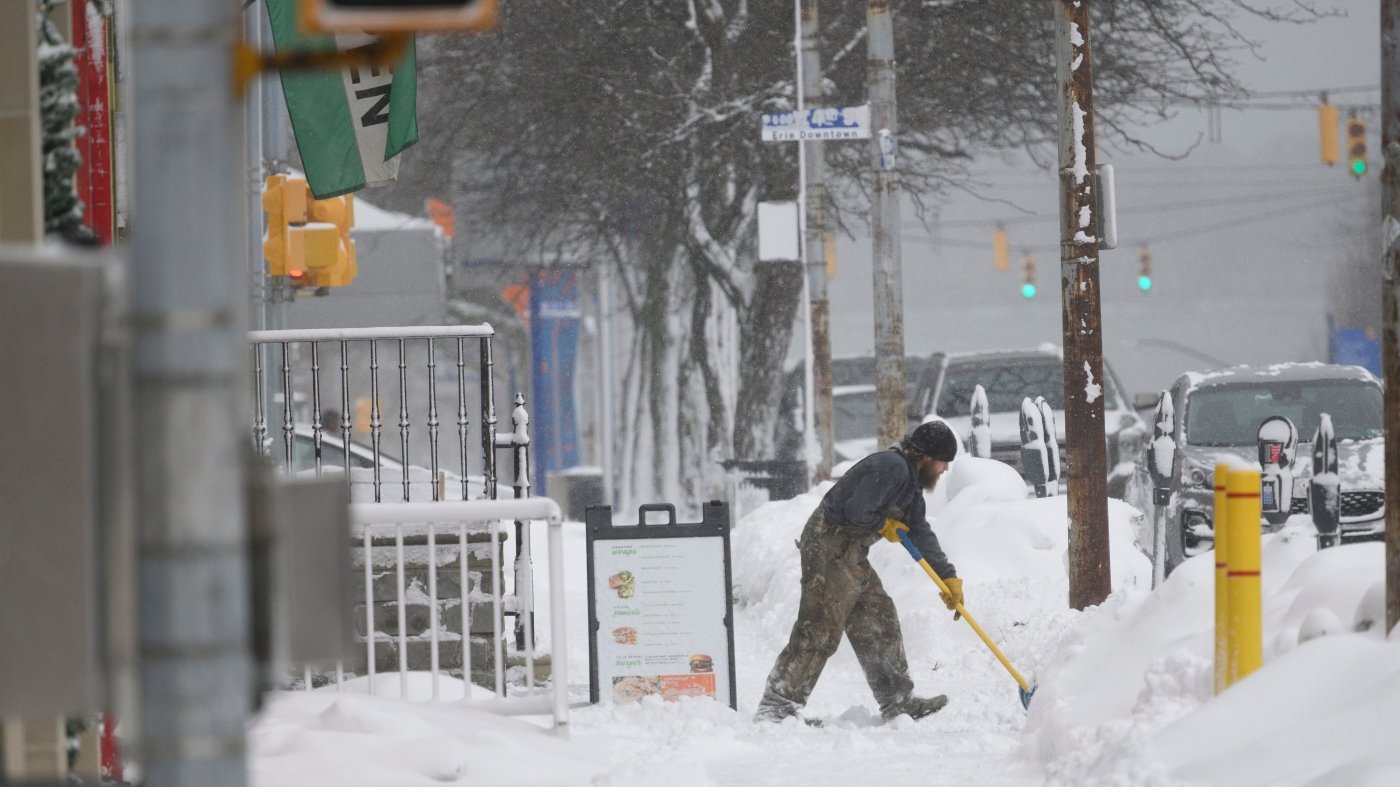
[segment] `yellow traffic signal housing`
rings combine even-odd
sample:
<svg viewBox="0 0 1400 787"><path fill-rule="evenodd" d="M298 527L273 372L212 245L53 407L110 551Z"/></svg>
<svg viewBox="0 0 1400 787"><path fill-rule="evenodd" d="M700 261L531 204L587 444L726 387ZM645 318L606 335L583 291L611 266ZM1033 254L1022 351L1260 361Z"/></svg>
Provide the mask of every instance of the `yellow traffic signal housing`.
<svg viewBox="0 0 1400 787"><path fill-rule="evenodd" d="M302 246L289 230L292 226L306 223L309 191L304 180L290 178L283 174L274 174L267 179L262 199L263 208L267 216L267 230L263 245L263 251L270 276L290 276L289 271L303 267Z"/></svg>
<svg viewBox="0 0 1400 787"><path fill-rule="evenodd" d="M354 223L353 196L348 195L315 201L305 180L279 174L268 177L262 200L267 217L267 231L263 246L269 276L288 278L294 287L324 288L350 285L358 274L355 244L349 235Z"/></svg>
<svg viewBox="0 0 1400 787"><path fill-rule="evenodd" d="M1323 104L1318 106L1318 112L1320 139L1320 154L1321 162L1329 166L1334 165L1339 161L1338 126L1338 116L1336 107L1329 104Z"/></svg>
<svg viewBox="0 0 1400 787"><path fill-rule="evenodd" d="M309 227L330 230L322 252L325 256L317 260L317 264L313 264L308 253L308 267L316 271L315 286L320 287L349 286L357 275L357 261L355 244L350 235L354 222L354 198L351 194L322 200L313 200L310 204L308 213Z"/></svg>
<svg viewBox="0 0 1400 787"><path fill-rule="evenodd" d="M1364 175L1367 169L1366 130L1366 125L1363 119L1353 117L1347 120L1347 136L1348 162L1351 173L1358 178Z"/></svg>
<svg viewBox="0 0 1400 787"><path fill-rule="evenodd" d="M995 266L997 271L1006 271L1009 267L1009 243L1008 236L1004 228L999 226L995 231L994 240L994 244Z"/></svg>
<svg viewBox="0 0 1400 787"><path fill-rule="evenodd" d="M494 29L499 19L498 0L300 0L300 25L305 32L335 32L396 33L437 31L483 32Z"/></svg>

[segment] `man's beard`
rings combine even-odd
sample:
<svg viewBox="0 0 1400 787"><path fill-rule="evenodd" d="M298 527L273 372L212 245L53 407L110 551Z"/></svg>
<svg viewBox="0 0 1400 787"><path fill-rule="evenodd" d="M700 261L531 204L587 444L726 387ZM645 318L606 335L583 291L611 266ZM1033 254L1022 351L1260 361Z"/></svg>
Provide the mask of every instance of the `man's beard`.
<svg viewBox="0 0 1400 787"><path fill-rule="evenodd" d="M940 476L932 462L928 462L921 465L918 469L918 477L921 485L925 491L933 491Z"/></svg>

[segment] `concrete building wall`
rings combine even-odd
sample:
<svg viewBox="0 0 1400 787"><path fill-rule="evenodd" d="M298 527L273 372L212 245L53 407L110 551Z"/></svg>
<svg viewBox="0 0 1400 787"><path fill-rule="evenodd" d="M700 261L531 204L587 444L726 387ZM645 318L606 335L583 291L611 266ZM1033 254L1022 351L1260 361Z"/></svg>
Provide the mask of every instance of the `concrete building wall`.
<svg viewBox="0 0 1400 787"><path fill-rule="evenodd" d="M306 295L286 305L287 328L383 327L442 324L445 319L446 289L444 265L446 245L433 228L414 225L408 228L357 228L351 232L357 247L358 276L350 286L332 289L329 295L321 297Z"/></svg>

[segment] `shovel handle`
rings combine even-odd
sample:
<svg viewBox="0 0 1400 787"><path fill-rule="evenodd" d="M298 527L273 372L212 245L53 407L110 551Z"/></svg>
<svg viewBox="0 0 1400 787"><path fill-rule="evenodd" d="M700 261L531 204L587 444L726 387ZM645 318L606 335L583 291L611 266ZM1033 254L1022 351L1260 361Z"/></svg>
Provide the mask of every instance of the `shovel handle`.
<svg viewBox="0 0 1400 787"><path fill-rule="evenodd" d="M958 603L954 608L972 628L997 659L1015 680L1023 691L1031 691L1030 685L1016 669L962 604ZM909 538L906 531L900 530L897 535L905 548L935 583L941 592L947 595L951 595L946 584L919 551Z"/></svg>

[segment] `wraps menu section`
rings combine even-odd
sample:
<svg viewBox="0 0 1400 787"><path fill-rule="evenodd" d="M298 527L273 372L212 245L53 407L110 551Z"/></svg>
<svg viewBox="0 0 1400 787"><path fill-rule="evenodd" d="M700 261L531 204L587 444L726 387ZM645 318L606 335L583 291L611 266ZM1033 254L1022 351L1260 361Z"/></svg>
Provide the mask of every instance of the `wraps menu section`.
<svg viewBox="0 0 1400 787"><path fill-rule="evenodd" d="M725 623L729 603L723 538L718 537L603 539L592 543L598 677L603 701L630 702L652 695L671 701L682 697L707 696L729 702L729 630Z"/></svg>

